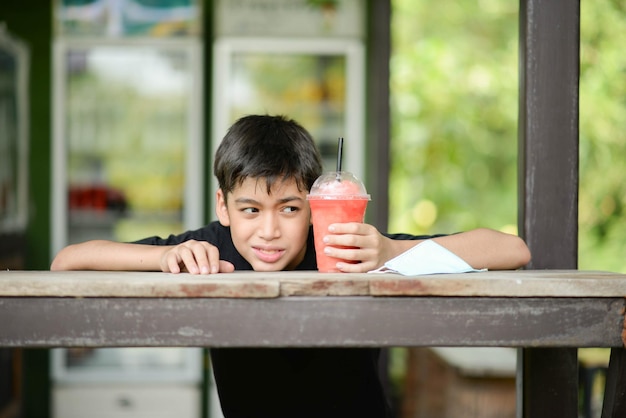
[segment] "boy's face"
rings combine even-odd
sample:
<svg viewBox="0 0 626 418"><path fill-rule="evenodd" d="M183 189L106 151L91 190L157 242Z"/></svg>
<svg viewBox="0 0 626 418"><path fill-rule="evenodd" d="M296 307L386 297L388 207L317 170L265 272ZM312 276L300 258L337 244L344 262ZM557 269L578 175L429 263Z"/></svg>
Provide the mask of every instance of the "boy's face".
<svg viewBox="0 0 626 418"><path fill-rule="evenodd" d="M217 215L221 225L230 226L232 239L237 250L252 266L255 271L269 271L292 270L303 260L306 248L310 219L310 211L306 196L307 192L298 190L295 180L275 183L268 195L265 180L248 177L241 185L234 188L233 192L225 196L220 188L217 192Z"/></svg>

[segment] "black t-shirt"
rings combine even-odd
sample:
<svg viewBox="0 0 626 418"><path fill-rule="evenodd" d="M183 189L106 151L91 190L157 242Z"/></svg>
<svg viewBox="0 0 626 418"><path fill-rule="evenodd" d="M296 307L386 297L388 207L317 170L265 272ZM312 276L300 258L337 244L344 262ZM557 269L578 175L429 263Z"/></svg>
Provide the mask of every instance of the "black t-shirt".
<svg viewBox="0 0 626 418"><path fill-rule="evenodd" d="M357 417L362 418L381 418L390 416L390 410L378 373L379 348L212 348L211 353L212 366L222 409L225 418L247 418L251 417L292 418L310 417L339 418ZM221 259L232 262L236 270L252 270L251 266L236 250L231 238L230 229L214 222L205 227L166 238L152 237L136 242L153 245L174 245L190 240L206 241L218 247ZM311 228L307 242L307 248L304 259L296 270L316 270L315 252L313 242L313 233ZM431 236L413 236L404 234L386 235L394 239L425 239Z"/></svg>

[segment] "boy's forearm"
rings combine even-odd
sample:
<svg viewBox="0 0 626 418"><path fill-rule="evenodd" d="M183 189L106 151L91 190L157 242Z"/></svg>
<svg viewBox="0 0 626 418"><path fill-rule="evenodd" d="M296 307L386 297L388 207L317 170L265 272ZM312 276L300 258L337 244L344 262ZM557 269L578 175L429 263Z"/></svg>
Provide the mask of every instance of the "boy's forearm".
<svg viewBox="0 0 626 418"><path fill-rule="evenodd" d="M433 240L464 260L472 267L477 269L502 270L518 269L526 265L530 260L530 252L522 239L513 235L486 228L481 228L465 232L433 238ZM388 260L419 244L423 240L392 240Z"/></svg>
<svg viewBox="0 0 626 418"><path fill-rule="evenodd" d="M526 265L530 260L530 253L524 241L517 236L485 228L481 228L466 232L442 237L434 238L435 241L466 261L469 265L476 269L503 270L517 269Z"/></svg>
<svg viewBox="0 0 626 418"><path fill-rule="evenodd" d="M51 264L51 270L113 270L136 271L160 271L160 260L167 247L124 243L101 240L95 240L67 246L58 253Z"/></svg>

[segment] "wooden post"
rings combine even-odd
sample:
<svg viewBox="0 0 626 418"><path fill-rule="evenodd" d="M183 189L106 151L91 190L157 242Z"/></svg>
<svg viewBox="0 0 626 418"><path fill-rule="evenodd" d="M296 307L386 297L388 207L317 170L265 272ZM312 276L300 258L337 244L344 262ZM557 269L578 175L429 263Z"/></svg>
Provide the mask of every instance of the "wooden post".
<svg viewBox="0 0 626 418"><path fill-rule="evenodd" d="M525 239L532 253L531 269L577 269L578 233L578 102L580 23L580 4L578 0L520 0L520 43L519 152L519 228L521 236ZM574 417L578 415L578 379L577 348L532 348L519 350L517 378L518 391L517 416L539 418Z"/></svg>
<svg viewBox="0 0 626 418"><path fill-rule="evenodd" d="M367 5L367 33L366 78L367 82L366 135L368 146L366 158L366 166L373 168L374 177L368 170L368 184L372 185L370 192L376 199L375 203L368 208L367 221L375 226L381 231L387 231L389 211L388 199L389 191L390 151L390 120L389 91L391 42L391 0L368 0ZM389 360L389 348L382 348L379 367L382 383L386 393L390 397Z"/></svg>
<svg viewBox="0 0 626 418"><path fill-rule="evenodd" d="M389 91L391 42L391 2L387 0L369 0L368 5L368 30L366 70L368 104L366 114L366 134L368 142L368 150L366 159L368 170L368 182L371 186L370 193L377 198L368 207L368 222L374 225L381 231L387 231L389 211L388 206L390 159L390 118Z"/></svg>
<svg viewBox="0 0 626 418"><path fill-rule="evenodd" d="M602 418L618 418L626 416L626 348L612 348L610 360L606 378L606 386L604 400L602 410Z"/></svg>

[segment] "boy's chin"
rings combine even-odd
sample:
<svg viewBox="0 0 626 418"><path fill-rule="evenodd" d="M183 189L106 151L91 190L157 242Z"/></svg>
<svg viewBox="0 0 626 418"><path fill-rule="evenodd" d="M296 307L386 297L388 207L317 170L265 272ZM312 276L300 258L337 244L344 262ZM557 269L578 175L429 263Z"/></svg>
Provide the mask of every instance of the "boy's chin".
<svg viewBox="0 0 626 418"><path fill-rule="evenodd" d="M286 269L286 267L283 262L279 263L266 263L255 260L255 262L251 263L253 270L259 272L270 272L281 271Z"/></svg>
<svg viewBox="0 0 626 418"><path fill-rule="evenodd" d="M292 262L285 264L284 262L276 263L262 263L256 262L258 263L251 263L253 270L257 272L271 272L286 271L295 270L297 263L295 264Z"/></svg>
<svg viewBox="0 0 626 418"><path fill-rule="evenodd" d="M247 260L251 265L253 270L259 272L272 272L288 270L294 270L302 261L303 255L293 257L289 252L283 254L275 260L264 260L254 254Z"/></svg>

